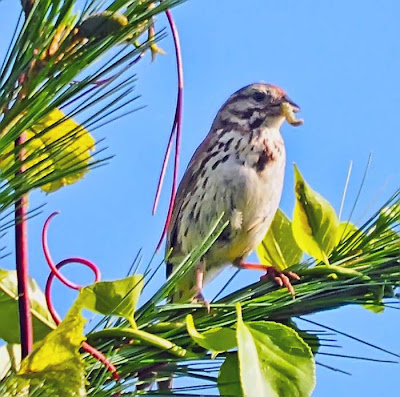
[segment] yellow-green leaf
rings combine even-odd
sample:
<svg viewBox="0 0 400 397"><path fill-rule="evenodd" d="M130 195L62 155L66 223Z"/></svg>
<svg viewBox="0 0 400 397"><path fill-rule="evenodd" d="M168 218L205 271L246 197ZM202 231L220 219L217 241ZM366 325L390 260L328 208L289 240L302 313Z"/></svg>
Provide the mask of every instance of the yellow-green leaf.
<svg viewBox="0 0 400 397"><path fill-rule="evenodd" d="M341 222L338 226L336 238L336 245L337 245L341 242L346 240L350 237L355 233L359 232L359 230L354 224L347 222Z"/></svg>
<svg viewBox="0 0 400 397"><path fill-rule="evenodd" d="M215 358L218 354L234 348L237 344L234 330L229 328L216 327L206 331L203 333L199 333L196 328L193 319L193 315L188 315L186 318L187 329L189 334L194 341L200 346L207 350L212 351L212 358Z"/></svg>
<svg viewBox="0 0 400 397"><path fill-rule="evenodd" d="M106 315L113 315L123 317L131 321L133 317L143 285L143 275L134 275L124 279L106 282L98 282L84 288L80 292L80 299L85 308Z"/></svg>
<svg viewBox="0 0 400 397"><path fill-rule="evenodd" d="M53 161L48 160L48 154L45 150L45 146L41 139L35 138L35 133L29 129L26 133L26 138L28 142L25 148L25 156L26 160L24 166L31 173L33 182L37 179L45 177L54 171ZM0 157L0 168L3 174L4 175L13 174L14 160L15 156L14 145L9 145L5 150Z"/></svg>
<svg viewBox="0 0 400 397"><path fill-rule="evenodd" d="M252 397L265 396L272 397L289 396L306 397L310 396L315 386L315 365L311 349L298 335L293 329L278 323L267 321L243 322L241 312L240 305L238 305L237 336L240 379L244 397Z"/></svg>
<svg viewBox="0 0 400 397"><path fill-rule="evenodd" d="M370 292L365 295L366 303L362 305L371 312L376 313L383 313L385 308L383 301L384 298L393 298L395 295L392 286L388 285L377 285L370 288Z"/></svg>
<svg viewBox="0 0 400 397"><path fill-rule="evenodd" d="M53 182L45 184L40 188L47 193L57 190L63 186L74 183L84 177L91 157L90 152L94 149L95 143L94 139L84 127L65 115L60 109L54 109L40 122L33 126L30 130L26 131L28 140L25 149L25 156L26 158L25 167L33 183L44 178L52 173L60 174L60 178ZM14 165L15 153L12 144L0 158L0 169L6 176ZM75 167L80 169L63 177L63 172Z"/></svg>
<svg viewBox="0 0 400 397"><path fill-rule="evenodd" d="M17 279L16 271L12 271L0 269L0 310L2 318L0 322L0 338L9 343L20 343L18 312L18 302ZM33 279L29 279L29 291L33 321L34 336L34 340L38 341L44 338L56 326L47 307L44 295L37 284Z"/></svg>
<svg viewBox="0 0 400 397"><path fill-rule="evenodd" d="M21 368L18 372L16 381L21 382L21 386L25 385L27 380L32 387L38 386L43 392L47 391L46 395L62 395L66 397L82 397L86 396L85 383L85 369L83 360L79 352L81 344L85 339L83 333L85 321L81 314L82 305L78 299L69 311L67 315L57 328L47 335L21 363Z"/></svg>
<svg viewBox="0 0 400 397"><path fill-rule="evenodd" d="M298 246L294 238L292 228L292 223L284 213L279 209L278 209L267 233L262 241L257 248L257 254L261 263L272 266L281 271L292 266L300 261L302 256L302 251Z"/></svg>
<svg viewBox="0 0 400 397"><path fill-rule="evenodd" d="M310 255L328 264L328 256L336 245L338 228L338 219L334 210L330 203L310 187L303 178L296 166L294 166L295 176L295 185L296 201L294 210L292 227L294 237L299 247Z"/></svg>

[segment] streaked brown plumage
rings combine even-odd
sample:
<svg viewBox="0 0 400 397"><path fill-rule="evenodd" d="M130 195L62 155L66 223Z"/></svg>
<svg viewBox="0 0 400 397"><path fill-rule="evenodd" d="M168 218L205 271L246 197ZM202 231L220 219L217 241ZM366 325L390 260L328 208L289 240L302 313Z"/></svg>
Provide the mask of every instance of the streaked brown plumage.
<svg viewBox="0 0 400 397"><path fill-rule="evenodd" d="M246 258L259 244L267 231L278 207L282 191L285 166L285 147L279 130L285 119L282 109L282 103L289 103L295 112L299 111L298 106L291 101L283 90L270 84L258 83L244 87L232 95L218 112L209 133L194 154L179 186L167 238L167 253L172 247L172 251L167 268L167 275L189 253L201 243L213 224L223 212L229 224L222 234L192 271L188 272L184 280L179 284L172 297L173 301L185 301L195 298L202 298L202 286L213 278L226 266L230 264L240 267Z"/></svg>

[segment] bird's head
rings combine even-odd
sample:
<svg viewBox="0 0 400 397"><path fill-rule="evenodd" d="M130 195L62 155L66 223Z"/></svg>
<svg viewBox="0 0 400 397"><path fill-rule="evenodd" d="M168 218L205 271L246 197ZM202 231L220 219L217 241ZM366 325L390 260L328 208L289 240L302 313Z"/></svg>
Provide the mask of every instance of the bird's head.
<svg viewBox="0 0 400 397"><path fill-rule="evenodd" d="M251 129L261 126L279 128L286 119L291 125L300 125L304 122L295 118L294 114L300 111L299 106L294 103L288 96L284 90L272 84L260 83L255 83L242 88L233 94L226 102L219 113L222 120L230 120L236 123L249 125Z"/></svg>

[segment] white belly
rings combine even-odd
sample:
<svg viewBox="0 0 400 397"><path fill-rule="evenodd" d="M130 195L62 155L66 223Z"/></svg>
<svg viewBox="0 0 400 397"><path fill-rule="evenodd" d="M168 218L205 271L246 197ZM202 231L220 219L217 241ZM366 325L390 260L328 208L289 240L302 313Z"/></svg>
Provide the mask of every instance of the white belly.
<svg viewBox="0 0 400 397"><path fill-rule="evenodd" d="M249 164L241 165L227 163L225 169L221 169L215 188L222 192L219 197L220 202L216 203L217 213L225 212L229 216L230 226L233 230L233 240L222 246L217 243L211 248L207 256L210 263L215 265L233 261L246 256L257 247L265 235L279 206L284 181L285 155L278 160L267 164L262 173L257 173ZM229 200L236 204L232 211L228 210L226 204ZM233 172L234 180L229 180ZM226 199L232 194L232 200ZM221 189L221 185L226 187Z"/></svg>

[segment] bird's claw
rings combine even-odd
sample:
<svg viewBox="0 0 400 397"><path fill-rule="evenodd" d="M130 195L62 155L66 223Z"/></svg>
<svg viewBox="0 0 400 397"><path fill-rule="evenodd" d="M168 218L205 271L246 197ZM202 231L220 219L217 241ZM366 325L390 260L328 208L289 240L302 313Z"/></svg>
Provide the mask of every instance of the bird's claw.
<svg viewBox="0 0 400 397"><path fill-rule="evenodd" d="M208 313L210 313L211 309L210 304L210 302L206 300L205 299L202 293L203 292L198 292L195 296L192 301L192 303L199 303L203 304L206 308Z"/></svg>
<svg viewBox="0 0 400 397"><path fill-rule="evenodd" d="M279 272L275 267L271 266L266 269L266 275L261 276L260 280L268 279L274 281L281 287L285 287L289 292L294 299L295 295L295 290L290 280L296 280L297 282L301 278L295 273L290 271L284 272Z"/></svg>

